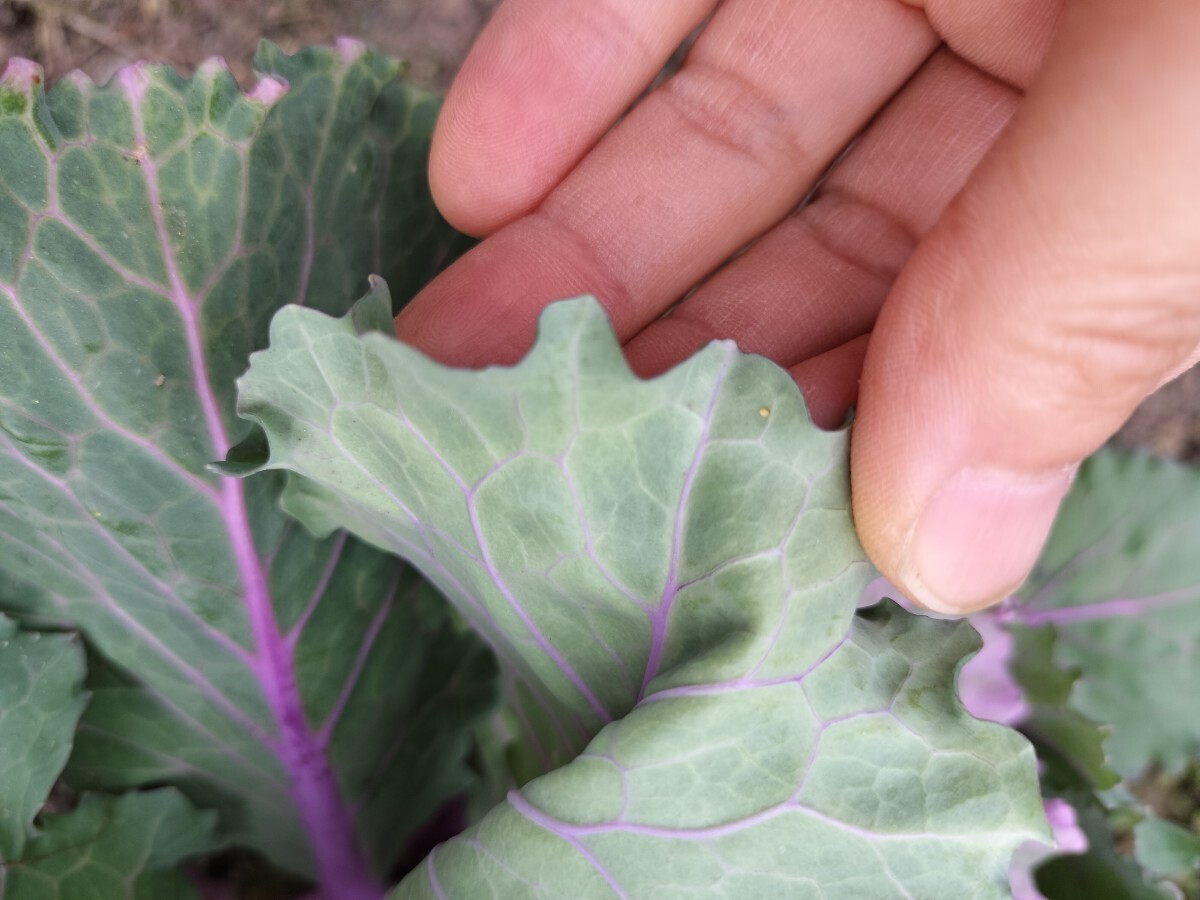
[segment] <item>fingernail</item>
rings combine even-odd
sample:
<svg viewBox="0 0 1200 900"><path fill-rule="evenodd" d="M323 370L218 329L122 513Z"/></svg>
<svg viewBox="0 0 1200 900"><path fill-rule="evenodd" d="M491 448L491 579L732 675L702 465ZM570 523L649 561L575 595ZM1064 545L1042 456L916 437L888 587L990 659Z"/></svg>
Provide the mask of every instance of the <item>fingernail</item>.
<svg viewBox="0 0 1200 900"><path fill-rule="evenodd" d="M934 611L952 614L964 614L1000 600L1018 588L1030 572L1049 533L1060 502L1070 486L1076 466L1032 476L982 469L963 469L954 476L931 498L909 537L898 568L907 588L917 601Z"/></svg>

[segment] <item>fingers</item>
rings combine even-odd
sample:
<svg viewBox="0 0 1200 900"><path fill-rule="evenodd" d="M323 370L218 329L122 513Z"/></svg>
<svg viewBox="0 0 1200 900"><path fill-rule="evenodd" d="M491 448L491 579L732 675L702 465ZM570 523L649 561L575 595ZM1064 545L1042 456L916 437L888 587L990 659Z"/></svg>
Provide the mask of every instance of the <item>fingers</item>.
<svg viewBox="0 0 1200 900"><path fill-rule="evenodd" d="M856 0L734 0L721 5L694 46L682 70L638 105L542 203L536 212L507 226L458 262L400 314L398 334L437 358L464 365L513 360L531 344L537 314L547 301L578 293L597 293L623 339L631 336L724 259L786 215L836 154L928 56L936 42L921 13L893 3L862 4Z"/></svg>
<svg viewBox="0 0 1200 900"><path fill-rule="evenodd" d="M833 430L846 424L848 412L856 401L859 377L869 341L869 335L864 334L792 366L789 371L803 393L810 417L818 427Z"/></svg>
<svg viewBox="0 0 1200 900"><path fill-rule="evenodd" d="M1200 338L1200 165L1200 130L1195 113L1195 86L1200 83L1200 7L1187 0L1159 0L1132 5L1118 0L1081 1L1067 6L1050 55L1011 126L911 259L885 303L867 353L852 446L854 513L861 538L878 566L910 596L936 611L963 612L991 603L1016 588L1034 563L1077 462L1100 445L1159 381L1194 353Z"/></svg>
<svg viewBox="0 0 1200 900"><path fill-rule="evenodd" d="M824 353L869 332L889 288L920 238L933 225L1010 118L1018 100L1017 92L943 50L934 56L888 106L833 171L813 201L708 280L667 317L652 323L631 341L626 352L635 371L648 376L668 369L714 338L733 338L743 351L764 355L787 367ZM849 379L850 390L822 390L821 398L805 393L815 420L839 424L855 398L858 370ZM811 385L825 361L804 366ZM838 410L829 405L834 397L848 401Z"/></svg>
<svg viewBox="0 0 1200 900"><path fill-rule="evenodd" d="M1040 67L1050 43L1063 0L903 0L911 5L924 10L934 28L950 50L979 69L1012 85L1023 88L1029 84Z"/></svg>
<svg viewBox="0 0 1200 900"><path fill-rule="evenodd" d="M630 105L686 37L711 11L719 0L552 0L506 0L482 33L448 95L434 135L430 167L431 188L441 211L456 228L477 235L487 234L536 206Z"/></svg>

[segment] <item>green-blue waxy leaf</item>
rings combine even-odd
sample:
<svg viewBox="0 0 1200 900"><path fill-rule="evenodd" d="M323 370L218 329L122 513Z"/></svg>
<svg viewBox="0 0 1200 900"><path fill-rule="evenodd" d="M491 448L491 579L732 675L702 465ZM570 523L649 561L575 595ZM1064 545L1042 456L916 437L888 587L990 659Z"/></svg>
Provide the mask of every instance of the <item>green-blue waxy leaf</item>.
<svg viewBox="0 0 1200 900"><path fill-rule="evenodd" d="M320 534L341 526L410 559L494 646L516 711L546 773L526 785L469 831L439 849L398 888L395 897L464 898L1005 897L1009 856L1020 842L1047 834L1030 747L1016 732L966 716L952 691L956 666L979 645L969 626L926 621L884 604L855 616L855 606L870 570L852 529L848 506L846 435L813 428L794 382L775 365L718 342L653 382L633 377L599 305L584 299L552 305L542 317L537 345L519 366L475 372L446 369L384 335L358 332L353 317L336 320L312 311L286 308L272 322L270 349L257 354L239 386L239 411L262 426L271 445L267 467L290 472L284 504ZM387 305L379 284L367 304Z"/></svg>
<svg viewBox="0 0 1200 900"><path fill-rule="evenodd" d="M0 864L22 859L33 822L67 760L75 727L87 699L82 688L84 673L84 650L75 635L47 634L19 628L16 623L0 615ZM5 883L7 868L0 868L0 887Z"/></svg>
<svg viewBox="0 0 1200 900"><path fill-rule="evenodd" d="M1120 776L1109 768L1106 746L1110 731L1082 714L1072 707L1071 696L1077 674L1061 671L1054 662L1054 650L1057 636L1051 628L1025 629L1017 627L1015 631L1013 673L1027 700L1027 714L1021 724L1022 729L1034 742L1044 769L1043 782L1076 784L1079 780L1092 788L1101 790L1113 787L1120 781ZM992 616L989 611L981 616Z"/></svg>
<svg viewBox="0 0 1200 900"><path fill-rule="evenodd" d="M1190 877L1195 882L1200 876L1200 834L1152 815L1134 827L1134 836L1137 860L1147 869L1160 876Z"/></svg>
<svg viewBox="0 0 1200 900"><path fill-rule="evenodd" d="M83 897L110 900L199 900L199 893L178 866L186 859L218 849L221 842L214 836L216 814L196 810L179 792L169 788L144 793L136 792L120 797L86 793L72 812L46 815L37 835L30 840L25 859L10 868L1 895L5 900L78 900Z"/></svg>
<svg viewBox="0 0 1200 900"><path fill-rule="evenodd" d="M1112 767L1123 776L1135 776L1151 763L1175 771L1200 754L1200 691L1180 688L1200 683L1200 488L1200 471L1171 463L1107 449L1085 462L1064 504L1038 565L1017 599L1005 613L1014 628L1054 628L1053 661L1061 669L1077 674L1068 702L1072 710L1112 729L1105 746ZM1024 639L1024 645L1032 650L1037 644Z"/></svg>
<svg viewBox="0 0 1200 900"><path fill-rule="evenodd" d="M1078 823L1086 839L1086 851L1063 854L1047 859L1036 869L1037 899L1060 900L1180 900L1178 893L1166 884L1154 883L1154 878L1117 846L1113 832L1111 813L1096 797L1087 792L1068 791L1068 798L1077 812Z"/></svg>
<svg viewBox="0 0 1200 900"><path fill-rule="evenodd" d="M257 60L264 79L248 96L215 61L185 80L166 68L135 63L100 88L76 73L45 93L35 64L14 59L0 81L0 610L79 629L97 655L93 696L67 774L74 787L115 790L170 783L219 813L222 837L257 848L275 864L338 888L340 898L376 897L418 821L472 781L463 761L472 729L491 704L490 663L478 642L460 633L411 572L394 559L340 534L317 541L278 510L279 475L232 481L206 470L251 430L234 412L234 384L279 306L295 302L343 313L372 270L391 277L406 297L463 245L432 208L424 166L436 101L393 80L399 66L351 42L288 56L265 44ZM444 679L443 694L413 694L425 682L392 678L397 659ZM429 708L430 695L447 701L439 711Z"/></svg>

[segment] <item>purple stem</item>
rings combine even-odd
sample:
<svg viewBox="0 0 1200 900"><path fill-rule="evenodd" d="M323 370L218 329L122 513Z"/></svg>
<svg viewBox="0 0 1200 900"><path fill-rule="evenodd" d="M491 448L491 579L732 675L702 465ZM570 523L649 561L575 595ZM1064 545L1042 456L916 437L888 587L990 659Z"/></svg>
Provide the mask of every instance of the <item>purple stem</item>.
<svg viewBox="0 0 1200 900"><path fill-rule="evenodd" d="M293 798L313 852L319 882L330 898L337 900L378 900L382 893L370 872L358 844L352 816L343 802L327 755L308 723L298 689L292 648L276 621L267 572L255 546L241 479L223 480L218 503L227 526L241 580L255 648L255 670L279 730L277 748L289 778ZM190 294L180 274L168 233L158 187L156 163L145 150L145 137L141 106L148 80L144 66L136 64L121 70L117 79L130 98L139 160L170 285L171 298L183 321L195 384L217 459L225 457L230 446L219 406L209 380L198 313L199 301Z"/></svg>
<svg viewBox="0 0 1200 900"><path fill-rule="evenodd" d="M1139 617L1153 610L1174 605L1189 600L1200 600L1200 590L1193 586L1143 597L1121 598L1081 605L1043 610L1035 610L1015 606L1012 611L1015 618L1024 625L1034 627L1046 624L1063 625L1117 618Z"/></svg>
<svg viewBox="0 0 1200 900"><path fill-rule="evenodd" d="M402 423L463 492L472 529L480 554L476 562L483 567L509 606L522 622L541 651L554 662L558 668L584 699L602 723L612 722L613 717L587 683L545 635L537 623L512 592L503 574L492 559L489 543L484 535L476 501L479 488L506 464L524 455L522 450L499 461L473 485L468 485L459 473L418 428L400 410L399 414Z"/></svg>
<svg viewBox="0 0 1200 900"><path fill-rule="evenodd" d="M466 497L470 521L481 551L483 565L510 607L522 622L541 651L551 659L589 705L602 723L612 722L612 715L565 657L546 637L534 619L516 598L503 575L492 559L489 544L484 536L478 512L474 491L469 491Z"/></svg>
<svg viewBox="0 0 1200 900"><path fill-rule="evenodd" d="M192 472L162 450L160 446L143 436L133 432L111 417L96 401L78 373L72 369L41 332L25 307L20 301L16 286L0 284L0 291L8 297L13 309L43 353L76 391L79 399L105 428L138 447L153 459L189 485L194 490L209 499L215 498L214 486Z"/></svg>
<svg viewBox="0 0 1200 900"><path fill-rule="evenodd" d="M227 635L212 628L189 607L181 601L173 588L155 576L152 571L117 539L78 498L69 482L55 476L30 462L18 450L10 439L5 436L0 438L0 443L9 448L10 457L44 481L55 486L62 494L67 502L77 510L81 521L94 523L95 532L103 542L132 569L141 573L155 591L159 600L172 600L180 612L200 629L200 633L207 635L243 662L249 662L249 654ZM199 684L206 684L206 679L198 673L189 674L189 679ZM130 615L114 602L112 613L118 617ZM40 537L46 541L54 540L44 532ZM171 656L181 667L187 664Z"/></svg>
<svg viewBox="0 0 1200 900"><path fill-rule="evenodd" d="M58 551L54 556L47 555L41 549L20 541L10 535L0 535L8 541L24 548L26 552L41 556L46 565L75 576L90 589L90 596L102 602L103 607L125 628L143 641L145 645L178 669L187 680L198 688L199 693L222 710L258 739L269 744L271 738L262 727L234 704L200 671L184 660L152 631L120 605L106 586L97 576L86 568L68 568L61 560L74 559L64 545L44 534L40 538ZM226 745L201 722L174 702L160 696L159 701L174 710L176 714L230 752L240 756L240 752ZM245 760L247 765L256 767L254 763ZM258 777L265 777L260 771Z"/></svg>
<svg viewBox="0 0 1200 900"><path fill-rule="evenodd" d="M561 827L566 824L550 817L527 802L519 792L513 791L508 796L508 801L518 813L534 824L560 837L574 848L589 864L606 883L620 900L629 900L629 896L617 880L577 836L573 829Z"/></svg>
<svg viewBox="0 0 1200 900"><path fill-rule="evenodd" d="M736 347L730 342L725 345L725 358L716 380L703 418L701 435L691 462L686 473L675 515L671 552L667 577L657 609L651 614L652 640L642 683L638 698L638 703L644 698L648 685L658 674L665 646L667 626L673 604L680 590L679 575L685 522L688 500L709 441L711 428L722 386L731 366Z"/></svg>
<svg viewBox="0 0 1200 900"><path fill-rule="evenodd" d="M435 858L438 848L435 848L428 856L426 862L426 866L429 882L433 890L437 900L449 900L448 896L440 884L440 880L437 875L435 865Z"/></svg>
<svg viewBox="0 0 1200 900"><path fill-rule="evenodd" d="M684 685L656 692L645 697L643 703L649 703L681 697L691 697L712 696L774 687L782 685L803 683L811 674L823 665L851 639L851 632L847 632L842 638L806 669L797 674L768 679L757 679L750 677L744 677L728 681L703 684Z"/></svg>

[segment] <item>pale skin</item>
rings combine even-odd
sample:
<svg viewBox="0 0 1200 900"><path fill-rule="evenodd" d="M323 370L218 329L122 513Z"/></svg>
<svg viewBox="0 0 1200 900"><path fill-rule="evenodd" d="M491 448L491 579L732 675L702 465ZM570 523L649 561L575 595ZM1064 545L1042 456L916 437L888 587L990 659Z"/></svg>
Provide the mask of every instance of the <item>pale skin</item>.
<svg viewBox="0 0 1200 900"><path fill-rule="evenodd" d="M836 427L854 404L851 475L855 524L874 563L912 599L934 610L965 613L1003 599L1028 575L1077 463L1109 438L1144 396L1200 359L1200 2L1181 0L505 0L452 87L434 141L430 171L435 198L452 224L487 239L429 286L397 319L398 336L450 364L512 363L530 347L539 310L554 299L592 292L605 304L636 372L658 374L712 338L727 338L790 369L819 424ZM677 45L704 24L680 72L634 105Z"/></svg>

